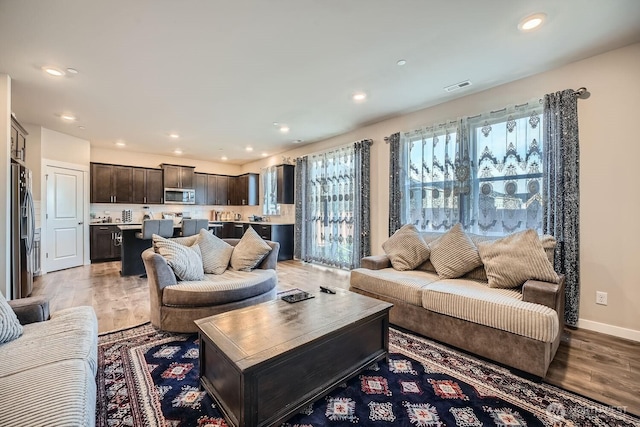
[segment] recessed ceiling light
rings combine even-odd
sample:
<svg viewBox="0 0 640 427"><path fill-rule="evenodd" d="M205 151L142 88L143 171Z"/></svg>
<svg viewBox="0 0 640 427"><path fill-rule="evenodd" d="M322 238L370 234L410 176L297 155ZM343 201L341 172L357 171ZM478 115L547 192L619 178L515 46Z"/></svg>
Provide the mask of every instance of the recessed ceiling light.
<svg viewBox="0 0 640 427"><path fill-rule="evenodd" d="M117 141L116 140L115 145L121 147L123 147L127 144L123 141Z"/></svg>
<svg viewBox="0 0 640 427"><path fill-rule="evenodd" d="M223 155L221 158L221 160L225 161L228 160L228 157Z"/></svg>
<svg viewBox="0 0 640 427"><path fill-rule="evenodd" d="M72 68L68 68L67 67L66 72L70 74L74 74L74 75L79 73L80 72L76 69Z"/></svg>
<svg viewBox="0 0 640 427"><path fill-rule="evenodd" d="M530 15L522 19L518 25L518 29L525 32L533 30L539 28L544 22L546 18L546 14L542 13L535 13L537 14Z"/></svg>
<svg viewBox="0 0 640 427"><path fill-rule="evenodd" d="M266 157L269 155L265 152L264 152L262 153L261 154L262 157Z"/></svg>
<svg viewBox="0 0 640 427"><path fill-rule="evenodd" d="M279 126L279 123L278 122L273 122L273 126L277 126L275 127Z"/></svg>
<svg viewBox="0 0 640 427"><path fill-rule="evenodd" d="M180 137L180 135L176 133L171 133L170 132L169 137L176 139Z"/></svg>
<svg viewBox="0 0 640 427"><path fill-rule="evenodd" d="M367 96L366 93L362 92L358 92L360 93L355 93L352 97L354 101L358 102L363 101L365 100Z"/></svg>
<svg viewBox="0 0 640 427"><path fill-rule="evenodd" d="M63 114L59 117L64 120L67 121L75 121L76 119L76 117L72 115L68 114Z"/></svg>
<svg viewBox="0 0 640 427"><path fill-rule="evenodd" d="M174 154L180 155L184 153L183 152L182 150L178 148L179 149L175 149L174 152L173 150Z"/></svg>
<svg viewBox="0 0 640 427"><path fill-rule="evenodd" d="M42 69L48 74L52 76L59 77L64 76L65 74L65 72L57 68L53 67L43 67Z"/></svg>
<svg viewBox="0 0 640 427"><path fill-rule="evenodd" d="M406 60L402 59L400 60L398 60L397 63L398 66L404 66L407 62Z"/></svg>
<svg viewBox="0 0 640 427"><path fill-rule="evenodd" d="M86 128L83 126L78 126L78 129L83 130Z"/></svg>
<svg viewBox="0 0 640 427"><path fill-rule="evenodd" d="M253 147L249 146L248 146L244 149L248 152L252 152L253 151Z"/></svg>
<svg viewBox="0 0 640 427"><path fill-rule="evenodd" d="M280 132L284 133L288 133L290 130L290 128L288 126L284 125L283 124L280 128Z"/></svg>

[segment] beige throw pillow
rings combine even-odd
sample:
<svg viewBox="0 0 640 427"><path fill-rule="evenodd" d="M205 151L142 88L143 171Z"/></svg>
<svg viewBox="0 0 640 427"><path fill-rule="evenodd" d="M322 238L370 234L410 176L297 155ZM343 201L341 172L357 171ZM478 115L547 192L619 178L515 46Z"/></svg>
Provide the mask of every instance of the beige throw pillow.
<svg viewBox="0 0 640 427"><path fill-rule="evenodd" d="M200 229L196 242L200 248L201 252L204 273L211 274L223 274L226 270L229 264L234 248L226 242L204 229Z"/></svg>
<svg viewBox="0 0 640 427"><path fill-rule="evenodd" d="M152 237L155 252L161 255L166 259L168 264L173 270L175 274L180 280L187 281L196 281L204 279L203 263L199 246L195 244L191 246L187 246L154 234Z"/></svg>
<svg viewBox="0 0 640 427"><path fill-rule="evenodd" d="M382 247L389 259L394 269L402 271L414 269L423 263L429 258L430 250L428 246L422 238L414 224L406 224L394 233L387 241L382 244Z"/></svg>
<svg viewBox="0 0 640 427"><path fill-rule="evenodd" d="M540 239L534 230L530 229L513 234L493 242L479 243L479 252L486 271L489 287L494 288L515 288L523 285L526 281L531 279L555 283L559 282L559 278L548 259Z"/></svg>
<svg viewBox="0 0 640 427"><path fill-rule="evenodd" d="M2 293L0 293L0 344L14 340L21 336L23 332L23 328L18 319L15 313L9 305ZM10 363L10 361L6 359L5 363Z"/></svg>
<svg viewBox="0 0 640 427"><path fill-rule="evenodd" d="M457 223L447 232L430 244L431 252L430 259L440 278L456 278L461 276L479 266L482 265L478 250L470 238L465 233L460 223Z"/></svg>
<svg viewBox="0 0 640 427"><path fill-rule="evenodd" d="M271 250L271 248L256 232L251 226L245 232L241 239L235 247L231 256L230 264L234 270L245 271L250 271L258 266L258 265Z"/></svg>

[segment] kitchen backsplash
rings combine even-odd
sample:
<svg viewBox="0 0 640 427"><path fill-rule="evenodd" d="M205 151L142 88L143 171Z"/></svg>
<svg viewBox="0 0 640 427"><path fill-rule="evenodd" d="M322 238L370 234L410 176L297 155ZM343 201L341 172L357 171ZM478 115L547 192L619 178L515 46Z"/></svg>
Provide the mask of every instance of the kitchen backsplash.
<svg viewBox="0 0 640 427"><path fill-rule="evenodd" d="M149 210L153 218L160 219L163 212L172 213L176 213L180 212L189 214L191 218L200 218L213 219L213 211L236 213L242 214L242 220L248 220L249 216L256 215L263 216L262 210L262 206L216 206L194 205L175 205L167 204L165 205L148 205ZM103 219L111 218L111 222L122 222L122 210L131 210L131 222L136 223L141 223L145 212L144 205L134 204L124 204L90 203L91 221L96 222ZM280 205L280 215L276 216L270 216L272 221L291 223L295 222L295 205L283 205Z"/></svg>

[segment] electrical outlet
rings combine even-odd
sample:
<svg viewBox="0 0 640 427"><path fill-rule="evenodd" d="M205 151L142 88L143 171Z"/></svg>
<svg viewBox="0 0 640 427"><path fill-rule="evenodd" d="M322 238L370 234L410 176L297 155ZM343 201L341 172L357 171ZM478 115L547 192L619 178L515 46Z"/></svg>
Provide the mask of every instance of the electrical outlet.
<svg viewBox="0 0 640 427"><path fill-rule="evenodd" d="M596 304L605 305L607 305L608 294L605 292L597 291L596 294Z"/></svg>

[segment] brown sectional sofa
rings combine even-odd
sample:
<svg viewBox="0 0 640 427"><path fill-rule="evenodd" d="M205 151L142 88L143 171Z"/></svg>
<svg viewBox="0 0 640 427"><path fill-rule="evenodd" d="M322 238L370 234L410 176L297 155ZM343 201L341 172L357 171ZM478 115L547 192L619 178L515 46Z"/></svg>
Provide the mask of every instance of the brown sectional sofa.
<svg viewBox="0 0 640 427"><path fill-rule="evenodd" d="M350 290L395 304L390 313L390 322L396 325L506 365L544 378L558 347L561 338L564 310L564 279L561 275L559 284L530 280L521 287L514 289L498 289L488 287L486 277L481 267L457 279L440 279L429 260L414 270L400 271L393 269L387 255L362 258L362 267L351 271ZM551 263L556 241L550 236L542 236L541 241ZM443 233L421 233L424 240L428 243L438 238ZM474 243L497 239L469 234Z"/></svg>

